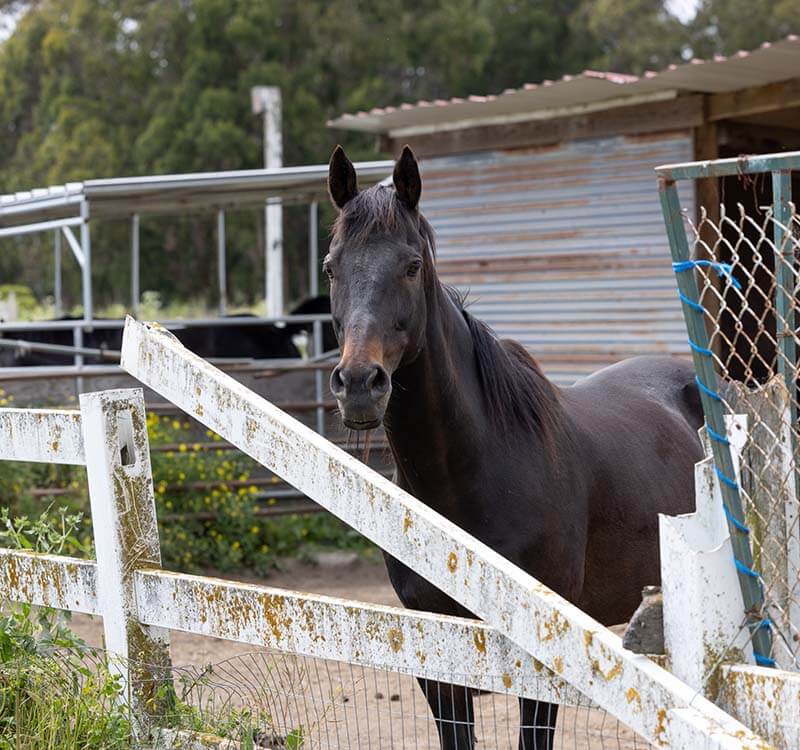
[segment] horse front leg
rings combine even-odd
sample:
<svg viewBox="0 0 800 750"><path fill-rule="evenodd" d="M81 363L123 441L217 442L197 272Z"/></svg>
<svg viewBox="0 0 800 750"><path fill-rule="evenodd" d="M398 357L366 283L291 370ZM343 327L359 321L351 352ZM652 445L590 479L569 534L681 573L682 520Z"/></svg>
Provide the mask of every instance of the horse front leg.
<svg viewBox="0 0 800 750"><path fill-rule="evenodd" d="M442 750L472 750L475 746L475 723L472 691L467 687L418 678L418 682L428 703L435 720Z"/></svg>
<svg viewBox="0 0 800 750"><path fill-rule="evenodd" d="M520 698L520 719L519 750L553 750L557 715L558 711L558 704L541 701Z"/></svg>

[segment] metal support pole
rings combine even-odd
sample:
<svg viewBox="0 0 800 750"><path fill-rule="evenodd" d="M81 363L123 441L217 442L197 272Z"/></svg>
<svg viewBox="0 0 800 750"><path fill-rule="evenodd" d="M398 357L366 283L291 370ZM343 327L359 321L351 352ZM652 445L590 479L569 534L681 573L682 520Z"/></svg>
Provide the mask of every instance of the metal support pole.
<svg viewBox="0 0 800 750"><path fill-rule="evenodd" d="M764 617L762 610L764 602L760 579L752 574L754 563L737 484L720 481L720 488L727 513L728 527L745 608L745 618L752 635L753 651L767 660L771 654L771 634L768 627L763 627ZM674 262L684 262L692 259L685 230L677 188L674 181L659 177L659 193L672 255ZM706 417L706 425L718 435L725 436L727 431L721 402L709 394L718 392L718 379L711 358L693 348L692 353L695 370L699 380L705 387L700 389L700 395ZM682 309L690 338L699 348L708 349L709 339L703 316L693 305L699 305L699 294L694 272L676 272L676 279L680 292L691 304L682 301ZM734 466L729 445L716 440L710 440L714 461L719 472L726 478L735 478Z"/></svg>
<svg viewBox="0 0 800 750"><path fill-rule="evenodd" d="M315 200L309 206L308 226L309 230L309 297L316 297L319 293L319 281L318 212L318 204ZM319 357L323 352L322 323L318 321L313 324L313 357ZM324 388L323 372L317 369L314 374L315 382L315 400L319 403L323 402ZM316 410L316 430L321 435L325 435L325 408L319 406Z"/></svg>
<svg viewBox="0 0 800 750"><path fill-rule="evenodd" d="M83 201L81 205L81 214L82 222L80 226L80 243L84 261L82 269L82 283L83 315L84 319L90 327L93 320L93 303L91 269L91 244L89 224L89 210L87 201Z"/></svg>
<svg viewBox="0 0 800 750"><path fill-rule="evenodd" d="M272 198L267 201L265 212L265 300L267 316L277 316L283 314L283 251L282 208L280 199ZM281 91L279 87L271 86L258 86L251 90L252 107L254 114L262 114L264 122L264 165L268 170L283 167L282 117L281 108Z"/></svg>
<svg viewBox="0 0 800 750"><path fill-rule="evenodd" d="M309 297L316 297L319 293L319 257L318 234L318 203L315 201L309 205L309 216L308 220L309 234Z"/></svg>
<svg viewBox="0 0 800 750"><path fill-rule="evenodd" d="M323 352L322 329L322 321L315 321L313 324L313 353L314 357L319 357ZM315 399L318 404L323 403L324 389L323 372L318 369L314 371L315 383ZM317 432L321 435L325 436L325 410L323 406L316 407L316 426Z"/></svg>
<svg viewBox="0 0 800 750"><path fill-rule="evenodd" d="M777 366L778 372L783 378L790 397L791 425L795 422L796 410L795 405L797 385L795 381L797 363L795 335L795 303L794 244L791 232L792 210L791 204L792 196L791 171L776 171L772 173L775 261L775 271L776 281L775 302L778 349Z"/></svg>
<svg viewBox="0 0 800 750"><path fill-rule="evenodd" d="M138 214L133 214L131 221L131 311L134 316L138 315L141 296L140 287L140 218Z"/></svg>
<svg viewBox="0 0 800 750"><path fill-rule="evenodd" d="M54 299L55 317L60 318L63 314L62 277L61 229L54 230Z"/></svg>
<svg viewBox="0 0 800 750"><path fill-rule="evenodd" d="M225 214L223 210L219 210L217 214L217 238L218 260L218 277L219 299L219 313L221 317L226 314L227 306L226 256Z"/></svg>
<svg viewBox="0 0 800 750"><path fill-rule="evenodd" d="M78 353L83 347L83 327L77 323L73 329L73 346L76 350L74 357L74 365L79 373L84 363L84 354ZM82 377L79 375L75 378L76 398L78 398L84 389L84 382Z"/></svg>

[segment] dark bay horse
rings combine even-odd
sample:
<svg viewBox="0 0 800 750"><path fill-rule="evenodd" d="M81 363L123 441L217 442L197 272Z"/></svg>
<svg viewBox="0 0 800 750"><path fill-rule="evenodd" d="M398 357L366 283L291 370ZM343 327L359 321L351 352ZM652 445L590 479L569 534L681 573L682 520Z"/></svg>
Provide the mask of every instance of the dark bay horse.
<svg viewBox="0 0 800 750"><path fill-rule="evenodd" d="M359 193L354 166L338 146L330 162L329 192L339 210L324 268L330 278L333 322L343 355L330 380L346 427L360 431L384 425L396 464L396 483L606 625L625 622L637 607L642 586L659 582L657 513L685 513L694 509L693 464L703 457L697 431L703 419L691 364L664 357L637 357L609 367L568 388L556 388L519 343L497 339L488 327L465 311L460 296L437 280L433 230L418 209L422 185L417 163L407 146L395 167L392 186L378 185ZM419 680L437 723L442 748L472 749L476 740L471 691L427 680ZM409 608L470 617L470 613L401 563L386 555L389 577L402 603ZM558 706L522 699L519 748L543 750L552 746Z"/></svg>

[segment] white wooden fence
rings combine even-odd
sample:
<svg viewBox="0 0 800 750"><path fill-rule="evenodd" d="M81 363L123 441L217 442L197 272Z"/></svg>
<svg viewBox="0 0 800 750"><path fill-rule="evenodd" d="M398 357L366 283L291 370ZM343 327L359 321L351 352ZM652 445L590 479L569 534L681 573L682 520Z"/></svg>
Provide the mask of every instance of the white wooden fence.
<svg viewBox="0 0 800 750"><path fill-rule="evenodd" d="M765 749L772 746L648 657L624 650L620 638L529 575L366 466L187 350L163 328L127 321L121 364L134 376L286 480L482 618L481 622L161 571L143 395L139 389L83 394L79 412L0 409L0 459L54 462L87 465L97 562L0 549L0 598L102 615L108 651L124 658L110 661L131 687L132 708L143 732L155 712L153 686L169 676L169 630L181 630L315 657L385 668L439 680L445 675L472 675L466 686L492 690L495 675L502 674L504 687L527 697L569 703L582 693L657 747ZM761 714L736 683L752 683L752 668L731 668L727 706L756 721ZM791 690L791 685L771 682L757 671L766 691Z"/></svg>

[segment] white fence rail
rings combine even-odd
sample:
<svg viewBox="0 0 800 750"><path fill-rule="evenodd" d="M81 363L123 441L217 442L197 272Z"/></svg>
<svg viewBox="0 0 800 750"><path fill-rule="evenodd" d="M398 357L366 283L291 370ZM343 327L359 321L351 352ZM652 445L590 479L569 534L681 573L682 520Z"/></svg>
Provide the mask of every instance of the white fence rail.
<svg viewBox="0 0 800 750"><path fill-rule="evenodd" d="M169 671L168 631L174 629L265 646L309 656L381 667L440 680L451 674L472 675L465 685L486 690L499 689L492 681L502 674L503 690L549 701L571 702L582 693L658 747L692 748L766 748L770 745L645 656L624 650L618 637L549 589L373 471L185 349L165 330L128 320L121 364L132 374L298 488L484 619L480 622L161 571L143 400L140 390L85 394L79 412L0 411L0 459L54 461L87 465L98 562L0 549L0 598L103 615L108 650L126 657L117 666L136 688L131 698L142 732L153 709L152 686ZM126 664L148 665L134 676L124 673Z"/></svg>

